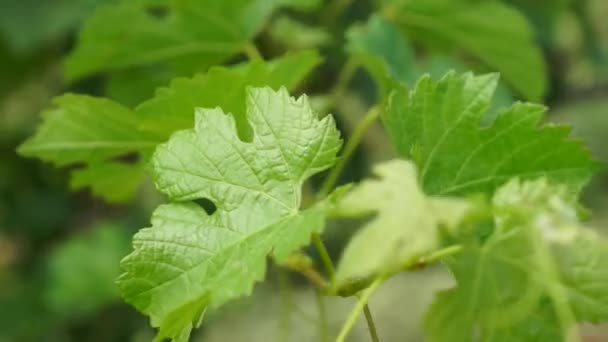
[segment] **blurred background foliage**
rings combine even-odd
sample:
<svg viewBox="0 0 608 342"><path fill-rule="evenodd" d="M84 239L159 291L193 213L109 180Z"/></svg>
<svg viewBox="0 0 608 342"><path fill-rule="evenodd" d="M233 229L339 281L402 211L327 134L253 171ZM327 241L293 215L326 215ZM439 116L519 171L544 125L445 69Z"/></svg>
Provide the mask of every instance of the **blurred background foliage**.
<svg viewBox="0 0 608 342"><path fill-rule="evenodd" d="M325 61L298 91L310 94L319 111L332 111L347 136L373 99L383 93L375 91L374 80L383 77L373 71L387 68L390 75L409 85L422 74L442 75L447 69L493 71L495 65L508 67L523 54L530 53L510 48L510 41L501 41L501 32L511 30L512 14L495 12L483 42L492 55L474 57L446 43L441 31L426 31L408 21L405 35L372 11L380 6L385 9L397 1L345 0L269 0L246 12L235 12L242 37L219 37L227 52L203 56L191 55L178 58L152 58L144 34L154 34L166 44L195 42L214 26L208 22L190 23L187 31L176 30L163 0L0 0L0 341L145 341L154 336L144 317L122 302L113 281L120 272L118 262L130 249L130 238L137 229L146 225L151 211L162 199L147 182L140 186L135 197L118 196L122 204L109 204L85 189L70 193L69 168L56 169L45 163L16 156L15 147L34 132L40 113L56 95L68 91L109 97L131 107L152 96L154 90L176 76L190 76L213 65L238 63L246 59L231 45L252 37L265 58L278 57L288 50L318 48ZM608 160L608 2L604 0L502 0L525 17L533 31L535 45L543 51L541 64L506 72L495 105L518 99L536 99L551 107L549 120L573 124L573 134L587 142L599 160ZM195 339L210 341L316 341L315 295L301 278L273 269L266 283L257 287L255 295L212 314ZM384 341L420 340L419 319L434 290L445 285L449 277L433 269L392 279L371 301ZM393 155L379 126L368 131L342 182L356 180L368 173L370 164ZM608 220L608 176L597 176L586 190L583 202L594 211L595 226L603 227ZM337 328L352 303L350 299L331 299L329 310L330 329ZM351 231L346 227L333 227L326 238L336 254ZM335 88L341 81L341 67L350 55L370 72L352 68L352 81ZM434 1L441 6L485 6L484 0ZM587 329L588 341L608 341L602 328ZM116 47L118 37L123 40L118 52L104 59L103 52ZM143 2L152 15L130 12ZM363 329L352 341L368 340ZM529 77L539 71L546 81ZM187 10L175 19L187 21ZM445 26L462 29L467 40L466 26ZM117 36L126 26L131 34ZM228 1L236 8L244 1ZM81 31L79 49L73 49ZM414 6L427 1L409 0Z"/></svg>

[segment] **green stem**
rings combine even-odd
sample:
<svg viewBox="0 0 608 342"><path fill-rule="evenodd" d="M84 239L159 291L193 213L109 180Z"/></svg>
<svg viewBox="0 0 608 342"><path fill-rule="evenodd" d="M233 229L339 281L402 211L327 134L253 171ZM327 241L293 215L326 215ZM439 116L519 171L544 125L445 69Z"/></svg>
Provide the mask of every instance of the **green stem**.
<svg viewBox="0 0 608 342"><path fill-rule="evenodd" d="M359 64L355 59L349 58L341 70L338 76L336 83L333 88L331 92L331 99L334 106L345 94L349 84L358 68Z"/></svg>
<svg viewBox="0 0 608 342"><path fill-rule="evenodd" d="M318 234L314 233L312 236L312 240L317 250L327 273L328 278L330 283L333 282L335 271L334 266L326 247Z"/></svg>
<svg viewBox="0 0 608 342"><path fill-rule="evenodd" d="M363 311L364 311L364 314L367 324L371 339L374 342L379 342L379 338L378 336L376 327L368 304L365 304Z"/></svg>
<svg viewBox="0 0 608 342"><path fill-rule="evenodd" d="M260 52L254 44L250 42L249 42L243 46L243 51L251 61L263 61L263 58Z"/></svg>
<svg viewBox="0 0 608 342"><path fill-rule="evenodd" d="M319 317L318 316L319 328L319 340L322 342L328 342L328 324L326 308L323 296L321 290L317 289L315 292L316 299Z"/></svg>
<svg viewBox="0 0 608 342"><path fill-rule="evenodd" d="M444 258L448 256L452 256L452 255L460 253L463 249L463 245L454 245L447 247L434 252L426 257L422 258L418 263L423 263L426 265L431 264Z"/></svg>
<svg viewBox="0 0 608 342"><path fill-rule="evenodd" d="M355 324L357 319L360 314L364 309L371 295L379 286L382 282L384 278L378 278L366 289L362 293L358 300L357 305L353 308L335 341L338 342L344 342L347 336L350 332ZM375 326L373 328L375 331ZM368 326L369 328L369 321Z"/></svg>
<svg viewBox="0 0 608 342"><path fill-rule="evenodd" d="M374 106L367 112L362 120L358 124L346 144L341 157L335 167L330 172L330 173L324 181L318 194L317 193L318 198L323 198L329 194L329 193L334 187L340 175L357 148L364 134L369 127L378 117L380 113L379 107Z"/></svg>
<svg viewBox="0 0 608 342"><path fill-rule="evenodd" d="M280 298L281 303L280 308L281 314L279 318L278 327L278 341L289 341L289 337L291 329L291 314L293 310L294 305L291 290L291 285L289 281L289 277L286 271L279 268L278 271L278 279Z"/></svg>

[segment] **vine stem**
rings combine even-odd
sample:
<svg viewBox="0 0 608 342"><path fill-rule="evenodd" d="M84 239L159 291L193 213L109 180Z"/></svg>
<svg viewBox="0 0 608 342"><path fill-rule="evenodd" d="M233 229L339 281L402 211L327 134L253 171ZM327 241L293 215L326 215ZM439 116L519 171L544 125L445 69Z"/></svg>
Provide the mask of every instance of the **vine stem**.
<svg viewBox="0 0 608 342"><path fill-rule="evenodd" d="M368 304L366 303L363 309L365 318L368 326L368 328L371 338L373 342L379 342L379 338L378 336L376 327Z"/></svg>
<svg viewBox="0 0 608 342"><path fill-rule="evenodd" d="M312 235L312 239L326 271L330 283L334 280L335 271L334 266L327 249L320 237L319 234L315 233Z"/></svg>
<svg viewBox="0 0 608 342"><path fill-rule="evenodd" d="M317 193L318 198L323 198L328 195L335 185L340 175L357 148L364 134L369 127L378 117L380 113L380 107L374 106L369 110L358 124L346 144L342 155L335 167L331 170L329 175L325 179L318 194Z"/></svg>
<svg viewBox="0 0 608 342"><path fill-rule="evenodd" d="M383 280L383 278L377 278L368 288L364 290L358 298L357 305L353 308L335 341L338 342L344 342L348 334L349 334L361 312L361 311L365 311L368 301L372 293L379 287ZM374 333L376 331L375 326L372 320L367 320L369 330L371 335L373 329ZM372 340L375 342L379 341L376 333L372 334ZM370 308L367 308L368 313ZM371 319L371 312L370 317Z"/></svg>
<svg viewBox="0 0 608 342"><path fill-rule="evenodd" d="M262 61L263 57L258 49L254 43L248 42L243 47L243 51L251 61Z"/></svg>
<svg viewBox="0 0 608 342"><path fill-rule="evenodd" d="M328 331L327 312L325 302L322 294L320 289L317 289L315 292L319 317L318 316L319 326L319 337L321 342L328 342Z"/></svg>
<svg viewBox="0 0 608 342"><path fill-rule="evenodd" d="M281 313L278 324L278 337L279 341L288 341L291 329L291 314L293 310L294 305L293 300L293 296L288 274L284 270L280 269L278 271L278 282L280 295L280 299L281 303L280 308Z"/></svg>
<svg viewBox="0 0 608 342"><path fill-rule="evenodd" d="M355 59L351 57L347 61L342 68L338 76L336 83L331 92L331 99L334 106L340 98L344 96L349 84L358 68L359 64Z"/></svg>

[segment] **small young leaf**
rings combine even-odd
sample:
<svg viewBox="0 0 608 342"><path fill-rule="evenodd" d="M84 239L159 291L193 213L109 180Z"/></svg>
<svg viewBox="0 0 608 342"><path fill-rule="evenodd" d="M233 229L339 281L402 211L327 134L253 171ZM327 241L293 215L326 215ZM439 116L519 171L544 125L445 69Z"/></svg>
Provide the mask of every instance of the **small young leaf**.
<svg viewBox="0 0 608 342"><path fill-rule="evenodd" d="M417 39L426 44L436 45L449 49L455 46L475 56L501 74L517 90L530 100L537 101L544 95L546 86L545 66L541 52L533 43L533 35L531 29L523 16L515 10L497 0L480 1L458 0L427 0L423 1L403 1L389 8L392 19L407 32L410 37Z"/></svg>
<svg viewBox="0 0 608 342"><path fill-rule="evenodd" d="M381 178L377 180L366 180L345 195L339 202L336 208L336 215L355 217L377 213L374 219L360 230L351 240L345 249L338 268L335 279L337 288L350 284L360 279L370 278L377 275L388 275L414 263L416 259L432 252L440 246L439 237L439 226L454 227L472 206L465 199L426 196L419 187L415 167L412 163L400 160L394 160L375 167L374 172Z"/></svg>
<svg viewBox="0 0 608 342"><path fill-rule="evenodd" d="M473 340L477 330L481 341L512 341L503 336L558 336L561 341L577 321L594 321L607 318L608 297L602 286L597 286L604 278L600 270L606 266L608 244L591 231L579 226L571 193L567 188L550 186L545 179L531 182L512 181L499 189L494 197L495 228L489 237L481 239L477 236L462 236L463 252L446 261L457 282L457 286L439 294L427 314L425 326L429 341ZM530 325L528 321L532 317L539 325Z"/></svg>
<svg viewBox="0 0 608 342"><path fill-rule="evenodd" d="M254 134L250 143L238 139L234 118L218 109L197 109L194 129L175 133L167 143L160 146L151 160L157 188L176 202L207 198L218 208L211 216L193 203L175 203L159 207L154 214L151 228L142 229L134 238L134 251L121 262L125 272L118 280L125 300L150 316L152 325L160 328L159 337L168 337L181 341L187 337L191 329L199 323L205 308L219 306L231 299L250 293L254 282L261 280L265 271L265 257L270 254L280 262L308 241L312 232L320 232L324 225L325 206L319 205L299 212L302 182L313 174L333 165L342 143L331 115L319 120L311 110L306 96L296 100L290 97L284 88L276 92L268 88L248 88L246 117Z"/></svg>
<svg viewBox="0 0 608 342"><path fill-rule="evenodd" d="M563 126L549 125L537 127L545 111L543 106L526 103L518 103L498 113L497 117L487 125L483 124L498 78L495 74L480 76L469 74L460 75L449 73L439 81L434 81L428 77L423 77L409 95L400 90L394 90L390 97L383 120L390 137L401 156L414 159L419 167L424 190L430 194L463 194L475 192L493 193L495 189L514 177L530 179L546 176L549 180L570 185L575 190L579 190L588 180L596 166L589 153L581 143L568 139L569 128Z"/></svg>

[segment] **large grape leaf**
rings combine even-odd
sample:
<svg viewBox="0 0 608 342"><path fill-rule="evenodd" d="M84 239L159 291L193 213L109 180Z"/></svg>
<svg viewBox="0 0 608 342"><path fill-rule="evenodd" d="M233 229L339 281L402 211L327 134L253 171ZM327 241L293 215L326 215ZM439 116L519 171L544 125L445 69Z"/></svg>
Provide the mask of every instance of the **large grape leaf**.
<svg viewBox="0 0 608 342"><path fill-rule="evenodd" d="M412 163L401 160L394 160L376 166L373 172L382 178L364 181L340 199L335 210L336 215L350 217L366 216L376 212L374 219L362 228L350 241L343 253L335 278L338 291L343 287L381 275L389 275L413 264L421 257L429 254L440 246L439 231L440 226L449 228L457 225L471 207L469 201L462 199L426 196L419 187L415 167Z"/></svg>
<svg viewBox="0 0 608 342"><path fill-rule="evenodd" d="M192 79L176 79L171 87L160 89L156 97L144 103L135 111L107 99L71 94L60 96L54 100L55 108L42 113L43 119L36 134L19 147L20 154L52 162L59 166L74 164L86 164L85 168L73 171L72 187L78 189L91 186L94 194L112 202L128 201L143 179L142 161L146 160L156 146L167 139L176 130L193 127L194 108L219 106L235 113L242 125L246 125L244 118L245 88L249 85L268 85L274 88L284 85L292 90L320 60L317 52L305 51L271 61L246 63L230 68L217 68L204 75L196 76ZM139 163L123 163L117 158L138 155Z"/></svg>
<svg viewBox="0 0 608 342"><path fill-rule="evenodd" d="M160 206L153 215L152 227L141 230L134 238L134 251L121 262L125 272L118 280L125 300L150 316L152 325L160 328L159 337L169 337L180 341L186 339L191 329L199 323L206 308L219 306L231 299L251 292L253 284L264 276L266 255L270 255L280 261L309 240L310 233L323 229L325 207L321 205L300 211L302 181L311 175L331 166L341 145L340 137L331 115L319 120L311 110L307 98L292 99L284 88L276 92L268 88L248 88L246 117L254 133L250 143L239 139L234 118L220 109L197 109L194 129L178 132L156 150L152 162L157 188L169 196L171 200L183 202ZM210 199L218 209L212 214L208 214L196 204L187 201L202 198Z"/></svg>
<svg viewBox="0 0 608 342"><path fill-rule="evenodd" d="M282 85L291 90L307 76L312 69L320 63L320 57L316 51L303 51L298 53L287 55L277 60L265 63L259 62L253 62L230 69L221 67L213 68L205 74L201 74L191 78L179 78L172 81L169 87L158 89L155 97L143 103L136 108L136 113L142 117L142 127L164 139L168 138L171 133L177 130L189 128L193 126L193 108L198 107L209 108L217 106L233 114L240 133L248 132L248 126L245 117L245 95L247 86L269 86L277 90Z"/></svg>
<svg viewBox="0 0 608 342"><path fill-rule="evenodd" d="M465 246L462 253L449 259L447 263L457 282L457 286L438 294L426 317L426 329L429 341L471 341L477 333L481 341L527 341L559 336L556 340L565 340L576 322L608 320L608 288L604 269L608 261L608 243L592 231L582 227L578 222L572 194L566 187L551 186L543 179L535 181L524 182L513 180L498 190L494 198L493 208L495 219L493 230L489 236L482 238L477 234L460 238Z"/></svg>
<svg viewBox="0 0 608 342"><path fill-rule="evenodd" d="M160 2L156 1L128 0L100 7L93 17L89 19L79 37L78 44L66 61L66 76L70 79L75 79L97 72L162 62L171 65L178 74L204 70L210 66L221 62L232 55L243 50L245 46L261 27L267 17L280 2L272 0L193 0Z"/></svg>
<svg viewBox="0 0 608 342"><path fill-rule="evenodd" d="M545 66L540 48L534 45L533 33L526 20L520 13L501 2L496 0L475 1L465 0L428 0L422 1L384 0L393 3L386 6L385 13L406 32L407 36L418 40L422 43L448 49L458 48L478 58L492 69L500 72L511 85L529 100L538 101L545 94L546 78Z"/></svg>
<svg viewBox="0 0 608 342"><path fill-rule="evenodd" d="M474 76L469 73L461 75L449 73L437 82L427 76L420 79L415 88L408 94L400 89L394 90L388 101L383 119L391 140L401 156L413 159L418 165L423 188L428 194L462 194L474 192L492 192L514 176L529 179L545 176L553 181L570 185L574 190L578 190L586 183L596 166L589 153L580 142L568 139L569 128L565 126L549 125L538 126L546 110L543 106L527 103L516 103L509 108L500 111L494 119L488 120L486 113L498 80L497 75Z"/></svg>

